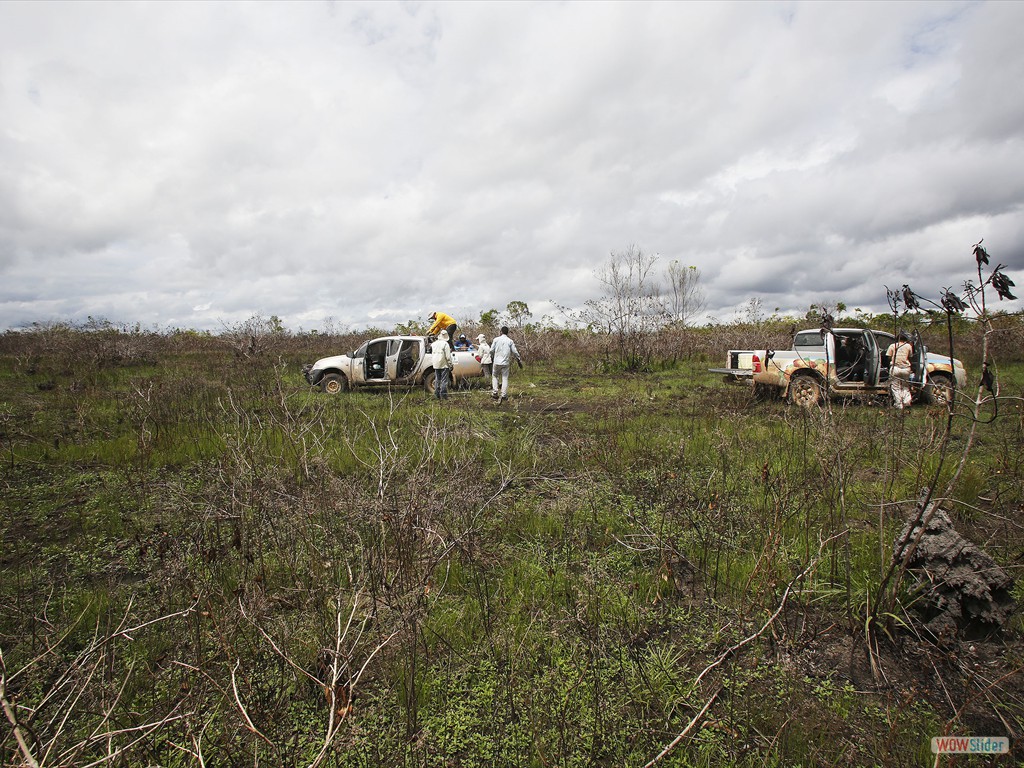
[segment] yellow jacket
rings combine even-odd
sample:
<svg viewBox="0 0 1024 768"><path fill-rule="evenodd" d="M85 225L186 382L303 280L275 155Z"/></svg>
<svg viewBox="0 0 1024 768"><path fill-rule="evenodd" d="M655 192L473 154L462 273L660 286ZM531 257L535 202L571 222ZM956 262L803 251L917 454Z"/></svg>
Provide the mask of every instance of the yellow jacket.
<svg viewBox="0 0 1024 768"><path fill-rule="evenodd" d="M426 335L434 335L445 329L450 325L455 324L455 319L448 315L442 312L437 312L435 321L428 331Z"/></svg>

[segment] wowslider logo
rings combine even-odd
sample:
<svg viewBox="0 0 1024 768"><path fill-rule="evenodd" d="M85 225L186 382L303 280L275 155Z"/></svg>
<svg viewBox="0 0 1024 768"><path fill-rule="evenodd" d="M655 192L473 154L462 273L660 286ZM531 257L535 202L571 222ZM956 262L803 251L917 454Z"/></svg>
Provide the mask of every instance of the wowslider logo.
<svg viewBox="0 0 1024 768"><path fill-rule="evenodd" d="M931 751L935 754L1009 754L1009 737L977 737L943 736L931 738Z"/></svg>

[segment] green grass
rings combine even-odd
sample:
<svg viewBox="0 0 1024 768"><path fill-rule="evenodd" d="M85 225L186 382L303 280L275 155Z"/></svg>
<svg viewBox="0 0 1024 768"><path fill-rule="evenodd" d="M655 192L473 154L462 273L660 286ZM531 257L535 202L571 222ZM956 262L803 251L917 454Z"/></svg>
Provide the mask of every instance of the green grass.
<svg viewBox="0 0 1024 768"><path fill-rule="evenodd" d="M79 744L87 735L171 718L131 746L132 764L193 765L198 734L208 765L308 765L317 753L330 715L321 681L333 659L349 675L364 670L325 765L521 766L642 766L675 737L714 691L721 689L707 719L661 763L670 766L931 765L925 735L940 733L962 704L954 729L994 727L977 679L911 631L895 626L878 650L887 678L871 677L862 628L904 513L937 468L944 414L918 407L901 417L877 405L843 405L806 413L717 383L702 356L647 374L603 374L598 360L582 355L532 363L512 378L512 400L499 408L480 387L436 404L420 390L362 391L331 397L307 390L298 371L304 349L242 360L212 339L156 339L142 364L97 363L95 344L71 334L59 354L8 345L0 360L0 461L3 466L0 639L9 685L40 739L70 751L64 762L85 763L102 756L106 741ZM1007 400L997 421L980 426L973 453L949 504L963 531L1011 569L1024 539L1012 521L1023 499L1020 401ZM999 686L986 692L1021 726L1020 620L1004 634ZM694 682L701 669L762 626L789 587L787 604L770 629ZM1000 380L1019 393L1024 365L1006 363ZM967 423L956 422L950 457L962 449ZM45 698L64 673L71 698ZM9 764L18 759L11 739L0 743ZM60 705L74 710L62 733ZM814 561L806 581L790 582Z"/></svg>

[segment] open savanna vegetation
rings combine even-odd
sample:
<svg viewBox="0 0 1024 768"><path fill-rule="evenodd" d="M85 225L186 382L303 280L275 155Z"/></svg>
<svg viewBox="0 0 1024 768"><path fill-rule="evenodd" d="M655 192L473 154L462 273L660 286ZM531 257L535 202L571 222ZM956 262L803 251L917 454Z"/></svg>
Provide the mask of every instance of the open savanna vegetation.
<svg viewBox="0 0 1024 768"><path fill-rule="evenodd" d="M987 333L967 324L955 328L956 354L968 365L969 385L952 407L919 405L902 413L879 401L835 402L811 411L761 399L708 373L731 347L788 349L793 328L782 324L662 329L644 371L621 371L613 348L589 332L538 328L515 337L527 366L512 377L510 402L496 406L481 385L457 391L442 405L418 389L370 389L329 396L307 388L302 364L354 348L361 338L272 332L242 340L237 334L153 333L106 324L41 326L0 336L0 681L2 761L6 766L750 766L931 766L933 735L1011 736L1010 756L941 758L941 765L1021 765L1024 756L1024 628L1018 611L1002 628L974 624L942 637L926 631L915 579L893 567L893 543L927 485L961 532L1015 578L1018 605L1024 553L1024 323L1007 315ZM934 352L946 350L947 329L923 328ZM995 391L979 390L982 354L989 360Z"/></svg>

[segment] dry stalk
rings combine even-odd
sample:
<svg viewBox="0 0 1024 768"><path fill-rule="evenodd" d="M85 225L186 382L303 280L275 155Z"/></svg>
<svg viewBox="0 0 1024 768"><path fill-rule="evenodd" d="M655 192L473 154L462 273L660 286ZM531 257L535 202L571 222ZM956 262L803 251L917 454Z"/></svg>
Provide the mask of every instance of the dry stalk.
<svg viewBox="0 0 1024 768"><path fill-rule="evenodd" d="M323 689L328 703L327 721L320 750L307 768L317 768L327 757L341 727L351 712L351 703L360 680L371 662L401 631L396 629L373 648L359 668L353 671L349 662L366 629L369 617L357 623L356 618L360 604L362 592L358 590L353 596L347 618L344 617L339 593L335 615L335 629L334 646L330 651L331 659L327 681L313 675L297 662L248 614L240 596L238 604L241 614L257 631L283 661L299 674ZM255 726L241 698L235 680L240 661L236 661L235 667L232 671L232 686L236 707L242 716L248 729L272 746L276 745Z"/></svg>
<svg viewBox="0 0 1024 768"><path fill-rule="evenodd" d="M57 655L78 622L46 647L44 651L23 665L19 671L9 674L0 648L0 707L13 730L18 746L27 767L40 768L51 764L94 766L119 758L150 733L166 724L187 716L169 713L158 720L127 728L111 729L107 727L128 683L133 668L128 669L111 703L104 708L101 718L89 735L67 746L61 745L69 725L80 715L79 705L94 678L105 664L99 653L120 638L133 641L132 634L146 627L192 613L194 606L132 626L126 626L135 600L131 600L114 631L101 636L98 618L92 640L54 681L35 705L22 707L33 718L46 707L53 705L54 715L45 723L48 732L45 740L41 740L35 752L18 717L18 709L8 696L8 684L50 655ZM86 764L80 762L82 754L88 748L104 741L108 743L106 756ZM130 734L139 735L124 745L114 747L114 738ZM83 677L75 680L79 672Z"/></svg>
<svg viewBox="0 0 1024 768"><path fill-rule="evenodd" d="M671 752L692 730L708 711L714 703L721 692L723 688L719 687L713 693L705 703L701 710L695 715L681 733L676 736L662 751L660 754L645 764L644 768L649 768L659 762Z"/></svg>
<svg viewBox="0 0 1024 768"><path fill-rule="evenodd" d="M8 698L6 689L7 677L6 665L4 661L2 648L0 648L0 701L5 715L13 730L18 746L27 765L31 768L39 768L39 764L32 753L16 714L14 706Z"/></svg>
<svg viewBox="0 0 1024 768"><path fill-rule="evenodd" d="M974 247L978 273L978 286L965 283L966 301L954 298L951 304L948 290L941 307L946 314L949 356L952 360L954 352L952 316L970 307L983 328L981 364L984 374L979 381L970 409L970 424L957 465L944 490L942 497L950 497L960 478L973 449L983 405L988 402L998 405L998 386L990 378L986 381L990 359L990 336L994 331L987 307L986 286L994 288L1001 298L1014 298L1004 294L1005 280L997 281L1002 265L997 266L985 280L981 266L989 263L989 256L978 242ZM874 609L869 616L866 627L871 632L877 622L878 612L884 605L886 613L891 613L903 578L931 519L938 508L938 501L932 496L944 468L951 439L956 400L956 389L954 384L948 405L946 422L939 450L939 459L932 479L918 503L919 509L910 530L919 525L919 530L913 540L901 542L900 549L894 556L877 590ZM990 399L984 396L986 385L994 395Z"/></svg>
<svg viewBox="0 0 1024 768"><path fill-rule="evenodd" d="M243 719L248 730L262 739L271 747L275 746L273 741L266 736L253 722L241 698L238 688L236 674L241 664L241 660L236 660L235 666L231 670L231 681L233 697L237 708Z"/></svg>

